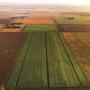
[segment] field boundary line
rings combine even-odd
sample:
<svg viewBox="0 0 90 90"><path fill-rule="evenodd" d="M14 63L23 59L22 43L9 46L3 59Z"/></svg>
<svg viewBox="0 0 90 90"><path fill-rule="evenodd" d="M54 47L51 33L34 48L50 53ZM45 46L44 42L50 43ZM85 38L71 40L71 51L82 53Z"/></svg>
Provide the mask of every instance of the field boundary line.
<svg viewBox="0 0 90 90"><path fill-rule="evenodd" d="M32 38L33 33L32 32L30 37L29 35L29 40L28 45L26 51L23 62L22 63L21 69L19 73L18 78L16 84L15 88L16 87L17 89L17 85L19 80L20 75L22 71L22 70L25 60L27 53L29 46L30 42Z"/></svg>
<svg viewBox="0 0 90 90"><path fill-rule="evenodd" d="M63 36L62 32L61 34L59 34L60 39L61 38L63 46L65 48L65 50L69 58L70 61L71 63L73 68L76 74L77 77L81 85L81 87L86 87L86 86L90 86L89 81L87 79L85 75L83 72L79 64L78 64L78 62L74 60L76 59L75 56L73 54L72 50L70 48L67 42L65 42L66 41L65 38ZM67 49L71 51L67 51ZM81 72L78 72L78 70ZM79 74L82 76L79 76ZM74 62L76 63L74 64ZM65 45L65 44L67 44ZM70 54L72 54L70 55ZM71 59L73 59L71 60ZM67 46L66 45L67 45Z"/></svg>
<svg viewBox="0 0 90 90"><path fill-rule="evenodd" d="M24 46L24 45L27 41L28 36L27 36L25 41L19 51L19 53L17 57L15 58L16 60L14 65L13 66L12 70L11 70L8 78L5 83L5 85L6 87L8 83L13 71L15 68L16 63L17 64L19 56Z"/></svg>
<svg viewBox="0 0 90 90"><path fill-rule="evenodd" d="M75 69L71 60L70 56L69 55L65 45L65 42L64 42L65 40L64 40L63 35L62 36L60 34L59 37L61 39L61 42L62 42L64 49L66 52L70 62L73 68L74 71L80 83L81 87L82 85L80 80ZM62 39L63 39L63 40ZM64 40L64 41L63 40Z"/></svg>
<svg viewBox="0 0 90 90"><path fill-rule="evenodd" d="M49 68L47 55L47 36L45 31L45 44L46 56L46 63L47 67L46 65L47 71L47 79L48 87L50 87L49 76Z"/></svg>
<svg viewBox="0 0 90 90"><path fill-rule="evenodd" d="M18 57L16 57L16 61L14 65L13 64L14 67L12 68L11 69L9 76L5 83L5 86L7 86L7 84L12 73L14 69L16 64L18 60L19 54ZM20 54L23 47L23 45L20 49L19 53Z"/></svg>
<svg viewBox="0 0 90 90"><path fill-rule="evenodd" d="M27 47L26 44L27 42L28 44L30 39L29 38L31 37L32 33L30 35L29 33L24 44L21 49L20 53L17 58L16 62L12 71L9 78L8 79L8 80L6 84L6 88L15 88L16 87L16 83L19 75L21 73L19 73L21 69L23 61L25 57L24 56L26 52ZM22 53L22 52L25 48L25 53ZM19 67L18 64L20 63L21 63ZM18 68L18 72L16 71ZM23 56L23 57L20 56L24 55ZM17 67L16 68L16 66L17 66ZM15 74L16 74L16 75L15 76ZM13 77L14 77L14 78L13 79Z"/></svg>

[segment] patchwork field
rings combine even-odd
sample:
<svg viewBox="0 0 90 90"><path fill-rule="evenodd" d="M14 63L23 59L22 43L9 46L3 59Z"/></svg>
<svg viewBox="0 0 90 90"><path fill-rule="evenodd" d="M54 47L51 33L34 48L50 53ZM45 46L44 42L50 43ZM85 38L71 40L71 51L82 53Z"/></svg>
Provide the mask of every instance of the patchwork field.
<svg viewBox="0 0 90 90"><path fill-rule="evenodd" d="M59 24L90 24L90 15L86 16L88 15L81 15L77 13L72 13L74 14L70 13L62 13L64 14L60 13L55 14L53 15L52 13L52 16L58 25Z"/></svg>
<svg viewBox="0 0 90 90"><path fill-rule="evenodd" d="M52 19L49 17L31 17L33 18L23 19L15 19L11 22L14 23L18 23L31 24L55 24L53 20L54 19Z"/></svg>
<svg viewBox="0 0 90 90"><path fill-rule="evenodd" d="M29 6L31 7L27 9L25 6L23 10L21 7L11 7L14 8L10 11L5 11L5 10L0 12L0 64L0 90L4 90L2 89L1 88L1 84L3 89L4 87L5 89L6 90L58 90L82 90L83 87L84 89L85 90L89 90L90 84L90 31L90 13L82 12L67 12L63 11L56 7L47 7L41 8L44 6L38 7L40 6L33 7ZM7 33L2 33L2 32L6 32Z"/></svg>
<svg viewBox="0 0 90 90"><path fill-rule="evenodd" d="M16 55L11 57L13 57L14 58L10 58L9 54L7 54L9 58L10 62L9 62L10 64L7 63L7 67L5 69L7 70L7 74L5 74L4 80L0 75L1 80L3 79L4 81L4 85L8 88L39 88L58 87L89 87L90 85L89 81L88 80L80 66L79 67L78 61L74 56L67 43L64 39L63 34L58 32L31 32L27 35L27 33L18 33L12 34L12 38L10 38L14 41L9 40L13 43L6 45L7 47L11 48L13 46L15 49L17 47L16 51L19 53L13 55ZM8 36L4 36L9 34L7 32L6 34L0 35L5 38ZM10 34L7 39L9 39L11 36ZM25 41L26 35L27 37L27 39ZM3 69L5 67L1 67L3 71ZM7 42L5 41L4 46ZM2 65L4 66L4 61ZM3 58L6 57L2 55L3 57ZM2 60L8 60L5 58L5 59ZM23 37L24 39L20 39ZM22 45L22 43L23 44L23 48ZM3 76L4 75L0 74L1 75ZM16 39L15 37L16 35ZM21 48L21 52L20 50ZM10 55L12 55L11 53ZM6 76L7 78L5 78ZM24 42L24 45L23 43ZM11 44L11 47L10 46Z"/></svg>
<svg viewBox="0 0 90 90"><path fill-rule="evenodd" d="M53 13L49 11L45 12L41 11L42 12L37 11L33 11L26 13L21 13L17 11L18 12L8 12L7 14L5 13L0 14L4 16L6 16L0 19L0 32L17 32L34 31L32 30L36 31L35 30L31 28L31 30L23 30L22 27L23 26L27 27L25 26L33 27L35 25L36 28L37 26L37 28L40 27L42 28L40 28L39 32L40 31L43 31L43 28L42 27L47 27L49 26L50 28L52 24L52 27L54 27L54 26L59 28L59 31L89 31L90 29L90 15L87 15L87 13L82 13L78 12L72 13L74 12L69 13L71 12L64 13L66 12L53 12ZM46 28L47 29L46 31L52 31L54 30L50 30ZM39 26L38 26L36 25L41 25ZM46 25L47 25L47 26L43 26ZM5 17L7 16L7 18ZM44 29L45 32L45 28Z"/></svg>

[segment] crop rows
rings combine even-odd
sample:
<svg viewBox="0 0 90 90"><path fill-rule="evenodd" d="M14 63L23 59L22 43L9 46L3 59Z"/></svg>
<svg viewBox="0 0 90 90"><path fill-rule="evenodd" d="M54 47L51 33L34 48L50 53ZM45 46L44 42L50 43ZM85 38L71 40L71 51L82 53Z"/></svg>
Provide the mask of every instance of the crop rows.
<svg viewBox="0 0 90 90"><path fill-rule="evenodd" d="M84 24L82 25L86 24L84 25L88 24L89 26L90 23L90 19L89 21L86 17L82 17L72 16L74 15L70 16L71 14L69 16L67 15L59 15L61 14L54 16L53 17L57 23L58 24Z"/></svg>
<svg viewBox="0 0 90 90"><path fill-rule="evenodd" d="M57 27L54 25L29 25L22 31L27 32L35 32L33 31L37 32L41 32L39 31L44 32L57 31Z"/></svg>
<svg viewBox="0 0 90 90"><path fill-rule="evenodd" d="M26 88L51 87L84 87L89 86L88 80L87 80L80 67L72 53L72 52L67 45L61 33L55 32L32 32L34 33L30 33L25 44L22 49L20 54L17 60L17 62L13 70L9 79L6 84L8 88Z"/></svg>
<svg viewBox="0 0 90 90"><path fill-rule="evenodd" d="M60 31L70 32L68 31L78 32L76 31L81 32L90 31L90 25L86 25L74 24L69 24L71 25L67 24L60 24L62 25L58 25L59 32Z"/></svg>

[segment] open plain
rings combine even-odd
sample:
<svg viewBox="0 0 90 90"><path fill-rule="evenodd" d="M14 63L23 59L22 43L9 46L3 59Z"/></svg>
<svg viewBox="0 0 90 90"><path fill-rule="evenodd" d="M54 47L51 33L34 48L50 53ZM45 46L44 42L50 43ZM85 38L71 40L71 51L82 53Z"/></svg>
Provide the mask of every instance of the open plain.
<svg viewBox="0 0 90 90"><path fill-rule="evenodd" d="M85 87L84 88L83 90L89 90L90 84L90 13L88 12L83 11L82 13L78 8L77 11L75 7L69 8L61 6L62 7L56 6L25 6L20 6L16 5L18 6L8 6L5 8L9 7L9 9L4 9L1 5L0 18L0 85L0 90L3 90L3 88L7 90L68 90L66 89L71 90L82 90L81 88Z"/></svg>

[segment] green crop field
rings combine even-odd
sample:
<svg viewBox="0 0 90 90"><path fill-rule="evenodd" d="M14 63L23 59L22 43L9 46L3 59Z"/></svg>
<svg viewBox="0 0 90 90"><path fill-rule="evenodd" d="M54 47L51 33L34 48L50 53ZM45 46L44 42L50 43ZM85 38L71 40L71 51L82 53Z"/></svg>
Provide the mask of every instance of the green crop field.
<svg viewBox="0 0 90 90"><path fill-rule="evenodd" d="M71 19L64 17L53 17L55 20L57 24L90 24L90 20L83 20L83 18L81 18L81 19L76 17L72 19Z"/></svg>
<svg viewBox="0 0 90 90"><path fill-rule="evenodd" d="M27 32L35 32L33 31L37 32L41 32L39 31L46 32L53 31L57 31L57 29L55 25L30 25L26 26L26 28L22 31Z"/></svg>
<svg viewBox="0 0 90 90"><path fill-rule="evenodd" d="M22 47L20 55L18 56L16 64L7 82L6 83L7 88L32 88L53 87L86 87L90 86L90 84L87 79L80 67L77 61L67 43L64 39L62 33L56 32L30 32L26 41L25 45Z"/></svg>

